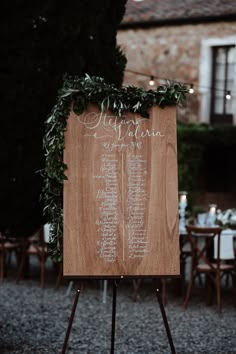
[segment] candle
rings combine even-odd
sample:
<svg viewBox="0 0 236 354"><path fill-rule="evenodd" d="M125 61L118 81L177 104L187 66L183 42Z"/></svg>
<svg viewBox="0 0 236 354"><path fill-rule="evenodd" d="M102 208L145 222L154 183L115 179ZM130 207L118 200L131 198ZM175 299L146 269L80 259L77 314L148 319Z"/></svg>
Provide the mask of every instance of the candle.
<svg viewBox="0 0 236 354"><path fill-rule="evenodd" d="M187 206L187 192L182 192L184 191L180 192L179 193L179 217L180 215L179 222L179 229L180 233L184 233L186 232L185 225L186 222L185 217L185 210Z"/></svg>
<svg viewBox="0 0 236 354"><path fill-rule="evenodd" d="M216 213L216 209L217 205L215 204L210 204L209 207L209 213L213 215Z"/></svg>
<svg viewBox="0 0 236 354"><path fill-rule="evenodd" d="M213 214L215 214L216 210L216 208L215 207L211 207L210 209L210 213Z"/></svg>
<svg viewBox="0 0 236 354"><path fill-rule="evenodd" d="M216 216L216 209L217 205L215 204L209 204L208 220L207 223L209 226L213 226L215 224Z"/></svg>
<svg viewBox="0 0 236 354"><path fill-rule="evenodd" d="M179 202L181 206L186 206L187 204L187 192L182 192L178 193L180 194L180 202Z"/></svg>

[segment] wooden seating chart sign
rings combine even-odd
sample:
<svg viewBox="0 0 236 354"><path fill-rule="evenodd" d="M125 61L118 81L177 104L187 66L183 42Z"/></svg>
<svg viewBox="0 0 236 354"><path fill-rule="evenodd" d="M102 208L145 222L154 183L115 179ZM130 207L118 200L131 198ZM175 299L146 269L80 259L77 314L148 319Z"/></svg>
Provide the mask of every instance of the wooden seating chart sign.
<svg viewBox="0 0 236 354"><path fill-rule="evenodd" d="M64 184L64 237L63 241L64 271L64 276L91 277L152 276L173 276L179 274L178 196L177 185L176 111L175 106L162 109L154 105L150 110L150 118L144 118L136 114L128 113L120 119L110 112L101 113L97 107L91 105L80 117L71 111L67 124L67 130L65 134L64 162L68 168L66 173L68 178Z"/></svg>

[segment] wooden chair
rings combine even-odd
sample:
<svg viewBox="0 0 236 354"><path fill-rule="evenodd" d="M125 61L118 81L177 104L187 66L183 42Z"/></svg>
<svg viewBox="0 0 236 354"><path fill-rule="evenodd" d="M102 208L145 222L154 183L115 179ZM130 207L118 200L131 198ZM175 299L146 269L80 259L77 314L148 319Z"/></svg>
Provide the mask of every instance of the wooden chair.
<svg viewBox="0 0 236 354"><path fill-rule="evenodd" d="M183 296L185 295L186 287L186 270L189 259L191 256L191 248L189 240L187 236L187 234L180 234L180 272L181 276L179 280L178 278L177 280L179 284L179 291L178 291L181 296Z"/></svg>
<svg viewBox="0 0 236 354"><path fill-rule="evenodd" d="M221 233L222 229L219 227L201 227L197 226L187 225L186 227L188 236L191 246L191 265L189 285L188 286L184 303L184 307L186 308L189 300L195 277L200 274L205 274L206 278L206 284L208 287L208 295L211 294L212 289L212 285L215 287L217 295L217 307L219 312L221 312L221 274L228 272L232 274L234 278L234 291L236 287L236 271L235 262L232 264L228 264L222 260L220 258ZM214 238L217 238L215 242L217 245L217 254L215 260L213 256L214 242Z"/></svg>
<svg viewBox="0 0 236 354"><path fill-rule="evenodd" d="M0 280L2 281L7 272L8 266L10 265L12 253L14 252L16 256L17 262L18 264L19 260L20 248L20 244L21 243L16 240L6 236L0 233Z"/></svg>
<svg viewBox="0 0 236 354"><path fill-rule="evenodd" d="M47 245L44 238L44 227L42 226L37 234L31 237L28 237L24 239L23 244L22 257L17 277L17 283L21 280L24 274L27 261L27 259L31 256L35 256L38 258L40 265L40 282L41 288L44 288L45 282L45 264L48 257L48 252Z"/></svg>

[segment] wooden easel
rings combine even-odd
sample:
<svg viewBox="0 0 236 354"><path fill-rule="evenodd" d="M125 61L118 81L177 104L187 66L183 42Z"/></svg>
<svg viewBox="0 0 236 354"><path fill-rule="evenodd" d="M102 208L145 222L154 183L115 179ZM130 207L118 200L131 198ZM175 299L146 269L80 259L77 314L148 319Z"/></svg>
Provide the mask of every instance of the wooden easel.
<svg viewBox="0 0 236 354"><path fill-rule="evenodd" d="M155 291L156 295L160 308L161 313L165 328L172 354L176 354L176 353L171 333L166 315L164 306L162 301L161 292L161 283L160 278L154 278L153 281L155 287ZM120 279L113 279L113 285L112 308L112 318L111 335L111 339L110 354L115 354L115 336L116 314L116 309L117 291L120 281L123 277ZM81 282L79 281L75 296L67 329L65 337L61 354L65 354L66 352L67 346L69 339L76 310L81 290Z"/></svg>
<svg viewBox="0 0 236 354"><path fill-rule="evenodd" d="M64 182L64 221L63 238L64 276L69 278L74 277L78 279L89 277L104 279L108 278L113 280L113 293L111 343L111 354L114 354L115 338L116 298L118 285L124 274L128 278L155 278L157 284L155 289L172 353L175 351L160 292L160 281L162 277L173 277L179 275L179 247L177 153L176 130L176 108L172 106L164 109L154 105L149 111L149 119L131 112L126 112L124 117L119 117L108 111L100 111L99 107L91 105L79 116L72 110L67 120L67 128L65 135L64 163L67 167L66 174L67 178ZM76 294L63 347L62 354L65 353L81 289L79 284Z"/></svg>

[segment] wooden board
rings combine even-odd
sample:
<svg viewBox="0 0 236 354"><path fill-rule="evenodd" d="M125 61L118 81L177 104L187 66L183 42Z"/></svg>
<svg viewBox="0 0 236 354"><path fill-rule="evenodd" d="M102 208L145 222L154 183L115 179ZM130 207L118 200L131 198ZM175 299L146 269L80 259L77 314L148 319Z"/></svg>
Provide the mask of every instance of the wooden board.
<svg viewBox="0 0 236 354"><path fill-rule="evenodd" d="M68 180L64 184L64 276L92 276L96 277L137 276L170 276L179 274L178 196L177 185L176 111L175 107L170 107L163 109L155 106L150 111L150 118L146 119L130 112L125 117L117 118L111 112L101 113L96 106L92 106L79 117L71 111L68 121L65 136L64 162L68 167L67 174Z"/></svg>

